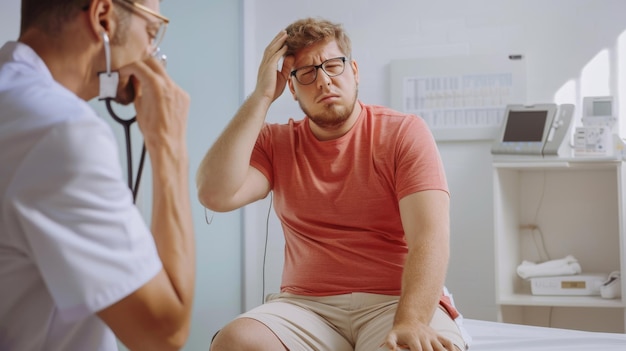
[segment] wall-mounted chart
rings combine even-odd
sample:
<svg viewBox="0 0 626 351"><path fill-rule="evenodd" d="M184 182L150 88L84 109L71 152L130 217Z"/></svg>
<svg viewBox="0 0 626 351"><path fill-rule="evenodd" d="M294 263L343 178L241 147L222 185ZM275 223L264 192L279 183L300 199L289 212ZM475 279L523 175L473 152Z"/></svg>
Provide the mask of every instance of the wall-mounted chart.
<svg viewBox="0 0 626 351"><path fill-rule="evenodd" d="M500 128L506 105L512 103L523 104L525 100L525 65L522 56L462 56L401 60L391 61L391 106L397 110L418 115L426 121L437 140L486 140L495 138Z"/></svg>

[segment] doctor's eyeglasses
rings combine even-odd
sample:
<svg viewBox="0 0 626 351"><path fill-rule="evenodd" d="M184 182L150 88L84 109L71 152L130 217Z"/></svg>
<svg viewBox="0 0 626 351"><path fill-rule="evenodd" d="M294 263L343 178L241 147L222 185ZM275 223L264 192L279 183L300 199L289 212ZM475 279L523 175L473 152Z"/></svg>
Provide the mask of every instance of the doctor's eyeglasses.
<svg viewBox="0 0 626 351"><path fill-rule="evenodd" d="M164 37L167 26L170 21L168 18L141 4L131 0L118 0L129 6L146 14L157 18L159 21L158 23L152 22L148 29L151 40L150 47L153 55L158 49Z"/></svg>
<svg viewBox="0 0 626 351"><path fill-rule="evenodd" d="M313 83L317 78L317 73L320 68L330 77L334 77L340 75L344 72L345 67L346 57L335 57L327 60L318 65L313 65L305 66L295 69L289 74L296 79L301 85L308 85Z"/></svg>

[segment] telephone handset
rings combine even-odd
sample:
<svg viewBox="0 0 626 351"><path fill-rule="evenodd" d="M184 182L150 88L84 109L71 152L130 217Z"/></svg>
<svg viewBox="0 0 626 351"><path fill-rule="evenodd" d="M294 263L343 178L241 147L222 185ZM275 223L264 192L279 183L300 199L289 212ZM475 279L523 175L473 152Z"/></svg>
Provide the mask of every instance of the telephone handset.
<svg viewBox="0 0 626 351"><path fill-rule="evenodd" d="M573 104L560 104L551 124L549 132L543 148L542 155L558 155L560 147L564 145L565 138L568 137L571 129L573 116L575 108Z"/></svg>

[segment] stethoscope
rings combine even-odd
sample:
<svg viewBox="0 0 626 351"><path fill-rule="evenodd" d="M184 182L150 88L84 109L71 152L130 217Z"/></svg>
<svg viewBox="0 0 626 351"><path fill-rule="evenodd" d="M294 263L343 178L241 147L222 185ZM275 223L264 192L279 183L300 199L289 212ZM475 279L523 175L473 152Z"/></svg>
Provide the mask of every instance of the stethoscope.
<svg viewBox="0 0 626 351"><path fill-rule="evenodd" d="M106 98L105 102L108 112L112 118L123 126L125 134L127 166L127 178L128 184L133 196L133 201L135 204L138 191L142 173L145 160L145 154L146 152L145 143L142 143L142 148L138 170L135 180L132 179L133 173L132 151L131 134L131 127L134 122L136 122L136 115L131 118L125 119L117 115L113 109L111 103L113 99L111 98Z"/></svg>
<svg viewBox="0 0 626 351"><path fill-rule="evenodd" d="M116 95L119 78L118 72L111 72L110 51L110 45L109 38L105 31L101 33L104 42L106 65L106 72L99 73L100 83L100 89L99 100L104 100L108 113L115 121L123 126L125 134L125 141L127 164L127 176L128 186L132 193L133 197L133 203L135 203L144 166L146 150L145 143L142 143L142 149L140 158L138 171L135 179L133 182L133 169L132 154L131 131L132 124L136 122L136 115L130 118L122 118L113 110L112 103ZM152 54L165 66L167 62L167 56L161 53L159 48ZM213 217L213 213L209 216L205 207L204 215L207 224L211 224Z"/></svg>
<svg viewBox="0 0 626 351"><path fill-rule="evenodd" d="M131 125L136 122L136 115L130 118L122 118L113 110L112 103L116 95L119 78L118 72L111 72L110 47L109 38L105 31L101 33L104 42L106 65L106 72L99 73L100 83L100 89L99 100L104 100L109 115L124 128L126 149L127 167L127 178L128 186L132 193L133 197L133 203L135 203L144 166L146 150L145 143L142 143L142 148L137 175L133 182L132 142L131 141ZM157 57L165 66L167 57L161 53L159 47L152 56Z"/></svg>

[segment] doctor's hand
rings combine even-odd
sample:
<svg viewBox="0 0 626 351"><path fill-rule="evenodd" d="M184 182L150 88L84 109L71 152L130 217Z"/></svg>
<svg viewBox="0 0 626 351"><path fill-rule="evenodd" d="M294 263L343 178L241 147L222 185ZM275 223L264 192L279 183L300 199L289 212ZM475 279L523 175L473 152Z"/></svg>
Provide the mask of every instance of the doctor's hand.
<svg viewBox="0 0 626 351"><path fill-rule="evenodd" d="M288 34L283 30L277 34L266 48L259 68L255 93L260 94L274 101L283 93L291 70L293 65L293 57L289 56L285 57L281 70L279 72L277 67L280 60L287 51L287 47L285 43Z"/></svg>
<svg viewBox="0 0 626 351"><path fill-rule="evenodd" d="M135 90L134 104L137 116L137 122L145 140L148 151L157 146L178 148L185 143L185 138L190 100L190 96L170 78L161 62L153 57L146 60L133 63L120 69L120 76L130 76Z"/></svg>
<svg viewBox="0 0 626 351"><path fill-rule="evenodd" d="M388 334L384 344L382 345L392 351L410 350L415 351L458 351L451 341L440 335L428 325L419 323L418 325L413 324L409 325L394 325L392 329Z"/></svg>

